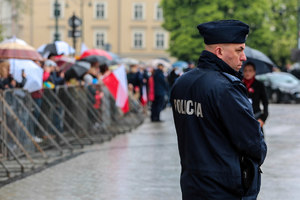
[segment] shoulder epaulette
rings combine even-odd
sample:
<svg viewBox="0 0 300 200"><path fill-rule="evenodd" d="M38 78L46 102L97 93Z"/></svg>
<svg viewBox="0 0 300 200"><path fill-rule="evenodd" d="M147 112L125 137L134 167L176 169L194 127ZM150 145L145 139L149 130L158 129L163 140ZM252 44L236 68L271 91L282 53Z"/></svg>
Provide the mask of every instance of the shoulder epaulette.
<svg viewBox="0 0 300 200"><path fill-rule="evenodd" d="M222 75L231 82L233 83L236 82L241 82L241 80L235 76L229 74L225 72L221 72Z"/></svg>

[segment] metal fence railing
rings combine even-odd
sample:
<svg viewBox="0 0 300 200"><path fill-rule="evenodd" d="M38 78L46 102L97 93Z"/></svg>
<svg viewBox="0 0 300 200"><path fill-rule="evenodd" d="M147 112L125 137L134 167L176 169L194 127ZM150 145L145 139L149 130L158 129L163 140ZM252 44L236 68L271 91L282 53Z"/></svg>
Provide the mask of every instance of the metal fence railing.
<svg viewBox="0 0 300 200"><path fill-rule="evenodd" d="M102 85L91 85L86 87L82 86L61 86L54 89L45 89L42 93L42 98L35 99L27 92L21 89L15 89L2 91L0 97L0 120L1 124L0 141L0 183L29 171L36 169L63 157L68 156L80 151L84 146L105 141L110 139L115 135L129 131L142 123L144 118L143 110L139 103L132 98L129 98L130 107L130 111L124 115L116 105L114 99L110 94L106 87Z"/></svg>

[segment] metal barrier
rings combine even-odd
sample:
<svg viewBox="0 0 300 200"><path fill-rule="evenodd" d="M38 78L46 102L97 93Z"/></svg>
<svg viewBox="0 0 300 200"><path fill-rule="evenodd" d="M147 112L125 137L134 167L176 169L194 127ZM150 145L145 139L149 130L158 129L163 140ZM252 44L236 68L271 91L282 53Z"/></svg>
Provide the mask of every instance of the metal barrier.
<svg viewBox="0 0 300 200"><path fill-rule="evenodd" d="M0 141L0 183L9 179L9 178L16 177L32 170L37 169L57 160L80 151L84 146L109 140L115 135L129 131L141 124L144 119L143 109L137 101L129 96L130 111L124 115L117 106L114 99L104 85L91 85L86 87L82 86L61 86L54 89L44 89L42 98L38 99L33 99L29 93L21 89L6 90L1 92L0 99L0 120L1 124ZM103 95L101 99L101 104L99 104L100 93ZM98 106L94 105L98 102Z"/></svg>

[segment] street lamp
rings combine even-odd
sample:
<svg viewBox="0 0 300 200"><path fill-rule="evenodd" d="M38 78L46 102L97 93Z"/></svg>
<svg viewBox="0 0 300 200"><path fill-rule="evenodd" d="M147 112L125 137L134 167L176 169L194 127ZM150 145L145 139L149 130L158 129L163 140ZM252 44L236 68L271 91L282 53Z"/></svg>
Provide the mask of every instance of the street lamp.
<svg viewBox="0 0 300 200"><path fill-rule="evenodd" d="M84 43L84 11L86 0L80 0L79 9L80 7L80 17L82 22L81 27L81 42ZM91 7L92 6L92 2L90 1L88 1L88 7ZM67 1L66 5L66 8L69 8L69 3Z"/></svg>
<svg viewBox="0 0 300 200"><path fill-rule="evenodd" d="M55 24L55 28L54 41L58 41L60 40L59 36L58 25L58 19L60 15L60 3L59 5L58 0L55 0L54 8Z"/></svg>

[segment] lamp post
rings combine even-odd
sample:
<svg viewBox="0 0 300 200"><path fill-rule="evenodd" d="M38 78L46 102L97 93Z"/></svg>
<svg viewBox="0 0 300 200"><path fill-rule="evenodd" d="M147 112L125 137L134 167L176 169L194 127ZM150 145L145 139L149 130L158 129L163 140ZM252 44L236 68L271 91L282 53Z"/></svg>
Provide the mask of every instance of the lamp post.
<svg viewBox="0 0 300 200"><path fill-rule="evenodd" d="M60 15L60 8L59 10L60 4L59 5L58 0L55 0L54 8L55 24L55 28L54 41L56 41L60 40L59 36L58 19Z"/></svg>
<svg viewBox="0 0 300 200"><path fill-rule="evenodd" d="M84 43L84 17L85 13L84 12L86 0L80 0L79 7L80 18L82 23L81 26L81 32L80 34L81 42ZM88 1L88 6L90 7L92 6L92 2L90 1ZM66 8L69 8L69 4L67 1L66 6Z"/></svg>

